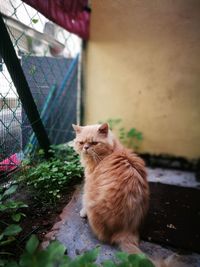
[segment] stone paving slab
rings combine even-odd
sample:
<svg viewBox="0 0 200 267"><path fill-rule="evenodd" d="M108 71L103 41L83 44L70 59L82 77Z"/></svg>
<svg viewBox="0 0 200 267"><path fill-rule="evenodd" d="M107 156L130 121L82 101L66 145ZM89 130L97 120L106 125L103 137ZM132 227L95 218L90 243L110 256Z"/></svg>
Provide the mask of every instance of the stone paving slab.
<svg viewBox="0 0 200 267"><path fill-rule="evenodd" d="M164 184L180 186L181 187L192 188L196 188L200 189L200 181L197 180L194 172L183 171L179 170L174 170L158 168L147 168L148 180L150 182L160 183Z"/></svg>

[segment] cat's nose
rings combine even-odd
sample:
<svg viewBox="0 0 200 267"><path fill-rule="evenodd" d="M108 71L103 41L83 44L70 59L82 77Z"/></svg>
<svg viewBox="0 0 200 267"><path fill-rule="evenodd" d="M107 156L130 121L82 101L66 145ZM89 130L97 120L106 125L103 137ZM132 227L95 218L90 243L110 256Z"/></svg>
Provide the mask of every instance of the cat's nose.
<svg viewBox="0 0 200 267"><path fill-rule="evenodd" d="M85 144L83 148L85 149L83 150L89 150L87 149L91 146L89 144Z"/></svg>

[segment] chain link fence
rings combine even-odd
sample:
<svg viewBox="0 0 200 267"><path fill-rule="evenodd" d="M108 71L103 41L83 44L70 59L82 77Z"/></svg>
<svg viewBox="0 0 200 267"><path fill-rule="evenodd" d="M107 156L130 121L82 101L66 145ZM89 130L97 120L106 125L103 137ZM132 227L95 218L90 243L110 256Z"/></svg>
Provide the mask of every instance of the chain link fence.
<svg viewBox="0 0 200 267"><path fill-rule="evenodd" d="M79 113L80 91L80 66L81 40L75 35L70 33L47 19L41 14L20 0L0 0L0 10L22 68L38 110L51 144L58 144L68 142L72 137L71 123L77 123L77 114ZM21 158L28 153L33 153L38 143L26 114L23 108L16 89L4 62L0 57L0 175L4 175L16 168L20 162Z"/></svg>

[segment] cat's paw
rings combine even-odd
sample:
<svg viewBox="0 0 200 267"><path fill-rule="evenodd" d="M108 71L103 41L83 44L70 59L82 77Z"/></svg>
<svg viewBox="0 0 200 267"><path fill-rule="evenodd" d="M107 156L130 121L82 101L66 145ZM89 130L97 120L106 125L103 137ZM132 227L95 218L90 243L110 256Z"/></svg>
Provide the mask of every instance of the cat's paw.
<svg viewBox="0 0 200 267"><path fill-rule="evenodd" d="M83 207L80 212L80 217L84 218L87 217L87 214L85 209Z"/></svg>

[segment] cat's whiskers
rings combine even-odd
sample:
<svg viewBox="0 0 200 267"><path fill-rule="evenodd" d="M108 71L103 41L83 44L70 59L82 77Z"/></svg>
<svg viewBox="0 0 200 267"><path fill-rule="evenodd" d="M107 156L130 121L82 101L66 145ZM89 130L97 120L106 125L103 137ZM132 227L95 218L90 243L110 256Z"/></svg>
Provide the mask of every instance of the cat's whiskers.
<svg viewBox="0 0 200 267"><path fill-rule="evenodd" d="M92 148L91 152L92 150L92 155L94 160L95 160L96 163L99 163L103 158L104 157L100 157Z"/></svg>

